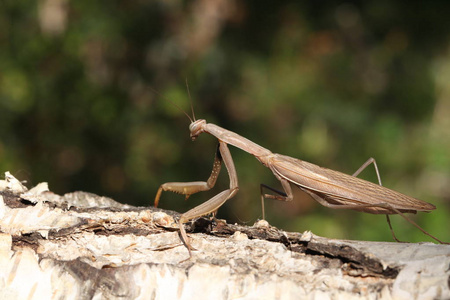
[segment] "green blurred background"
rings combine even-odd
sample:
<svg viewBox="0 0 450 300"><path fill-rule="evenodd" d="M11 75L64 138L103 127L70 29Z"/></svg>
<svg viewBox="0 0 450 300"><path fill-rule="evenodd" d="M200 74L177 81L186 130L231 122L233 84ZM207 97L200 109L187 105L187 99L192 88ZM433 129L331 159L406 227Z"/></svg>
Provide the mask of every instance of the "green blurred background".
<svg viewBox="0 0 450 300"><path fill-rule="evenodd" d="M51 190L60 194L81 190L111 197L123 203L144 206L150 205L160 184L165 182L206 180L210 173L217 141L211 136L202 136L194 143L190 141L187 117L151 89L156 90L186 110L190 110L185 84L187 77L197 117L234 131L271 150L350 174L370 157L376 157L384 186L437 205L437 211L412 217L440 239L450 241L450 118L450 1L437 1L404 3L384 0L360 1L239 1L217 0L177 1L68 1L64 0L12 1L0 1L0 172L8 171L31 186L43 181L49 182ZM290 231L310 230L326 237L392 241L384 216L327 209L300 193L292 203L266 201L267 219L271 224ZM218 217L242 224L251 224L261 216L259 183L280 187L275 177L252 156L238 149L231 148L239 178L240 192L220 209ZM163 193L160 206L183 212L228 187L228 177L224 169L213 191L193 195L187 202L181 195ZM396 215L393 225L399 238L409 241L430 241L420 232ZM371 165L360 177L376 182L375 173Z"/></svg>

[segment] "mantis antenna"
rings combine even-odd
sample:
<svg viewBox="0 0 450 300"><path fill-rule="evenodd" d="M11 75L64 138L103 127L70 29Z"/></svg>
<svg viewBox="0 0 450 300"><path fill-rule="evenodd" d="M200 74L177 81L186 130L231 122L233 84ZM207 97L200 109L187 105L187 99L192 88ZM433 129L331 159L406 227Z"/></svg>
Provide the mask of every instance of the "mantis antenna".
<svg viewBox="0 0 450 300"><path fill-rule="evenodd" d="M190 103L192 114L193 120L196 121L195 114L194 112L192 100L189 87L187 78L185 80L186 82L186 86Z"/></svg>
<svg viewBox="0 0 450 300"><path fill-rule="evenodd" d="M186 115L192 124L195 120L195 117L193 113L194 121L182 108L176 104L171 100L160 93L152 87L150 86L149 88L157 95L163 99L167 101L173 105L175 107ZM192 112L193 114L192 102L191 101L191 106ZM189 97L190 99L190 94ZM188 91L189 93L189 90Z"/></svg>

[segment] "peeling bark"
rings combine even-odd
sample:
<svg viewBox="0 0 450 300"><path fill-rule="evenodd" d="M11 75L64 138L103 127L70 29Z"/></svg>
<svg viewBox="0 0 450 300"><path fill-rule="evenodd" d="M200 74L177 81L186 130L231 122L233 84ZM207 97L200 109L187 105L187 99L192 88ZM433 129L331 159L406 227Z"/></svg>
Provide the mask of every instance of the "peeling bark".
<svg viewBox="0 0 450 300"><path fill-rule="evenodd" d="M260 220L252 227L228 224L223 220L210 220L202 218L185 225L193 247L197 249L189 261L187 250L180 241L175 220L179 217L178 213L153 208L124 205L107 198L84 192L71 193L60 196L49 191L46 183L29 190L7 172L6 179L0 181L0 295L9 299L49 299L53 298L76 299L194 299L212 298L217 299L297 299L301 298L350 299L450 299L450 246L427 243L415 244L337 240L320 237L309 232L299 233L282 231Z"/></svg>

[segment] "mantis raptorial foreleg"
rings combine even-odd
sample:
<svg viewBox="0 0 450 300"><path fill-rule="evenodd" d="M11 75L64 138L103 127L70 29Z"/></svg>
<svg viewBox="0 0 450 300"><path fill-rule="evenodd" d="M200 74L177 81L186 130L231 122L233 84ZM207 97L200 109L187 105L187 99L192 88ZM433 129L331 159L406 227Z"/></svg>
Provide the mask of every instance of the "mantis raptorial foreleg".
<svg viewBox="0 0 450 300"><path fill-rule="evenodd" d="M176 193L185 195L187 200L192 194L202 191L206 191L214 187L221 169L222 158L219 145L218 144L217 148L212 170L211 174L207 181L183 182L170 182L162 184L159 188L155 197L154 206L157 207L159 203L159 201L162 191L170 191Z"/></svg>
<svg viewBox="0 0 450 300"><path fill-rule="evenodd" d="M200 217L211 213L215 213L222 204L235 195L238 190L238 182L236 170L229 150L226 143L219 141L211 175L207 182L189 182L183 183L179 182L167 183L161 185L155 198L155 206L157 206L162 191L170 191L186 195L188 197L194 193L211 189L215 185L221 166L221 162L223 161L228 172L230 181L230 185L229 189L225 190L203 203L181 215L178 223L182 239L188 250L190 256L192 256L191 251L193 249L190 244L185 230L183 224L194 218Z"/></svg>

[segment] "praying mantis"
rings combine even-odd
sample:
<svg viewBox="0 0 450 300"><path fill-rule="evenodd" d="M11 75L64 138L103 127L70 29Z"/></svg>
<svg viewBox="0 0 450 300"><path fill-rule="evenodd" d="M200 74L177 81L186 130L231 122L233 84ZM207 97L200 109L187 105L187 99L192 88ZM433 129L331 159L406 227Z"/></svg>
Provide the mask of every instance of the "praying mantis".
<svg viewBox="0 0 450 300"><path fill-rule="evenodd" d="M370 158L352 175L321 167L314 164L281 154L274 153L238 134L211 123L207 123L205 119L196 120L191 103L192 118L175 104L169 100L174 105L184 113L190 120L190 136L193 141L204 132L218 138L218 144L211 174L207 181L181 182L170 182L162 184L157 191L154 202L154 207L158 206L162 191L168 191L185 195L186 199L191 195L198 192L210 190L215 184L223 162L228 172L230 184L228 189L224 190L205 202L189 210L181 215L178 222L182 241L188 250L191 258L193 248L190 243L183 224L192 219L216 212L225 202L235 196L239 189L237 173L228 145L236 147L254 156L260 163L269 168L280 183L284 191L280 191L264 184L260 185L263 220L265 218L264 199L273 199L283 201L292 201L294 197L291 186L297 187L309 195L323 206L334 209L349 209L372 214L385 214L390 229L395 240L398 241L391 226L389 215L398 214L425 234L440 243L444 243L427 232L412 220L405 215L405 213L429 212L435 209L434 205L414 198L382 186L381 180L375 159ZM370 164L374 165L379 185L356 177L363 170ZM269 189L273 193L263 193L264 189Z"/></svg>

